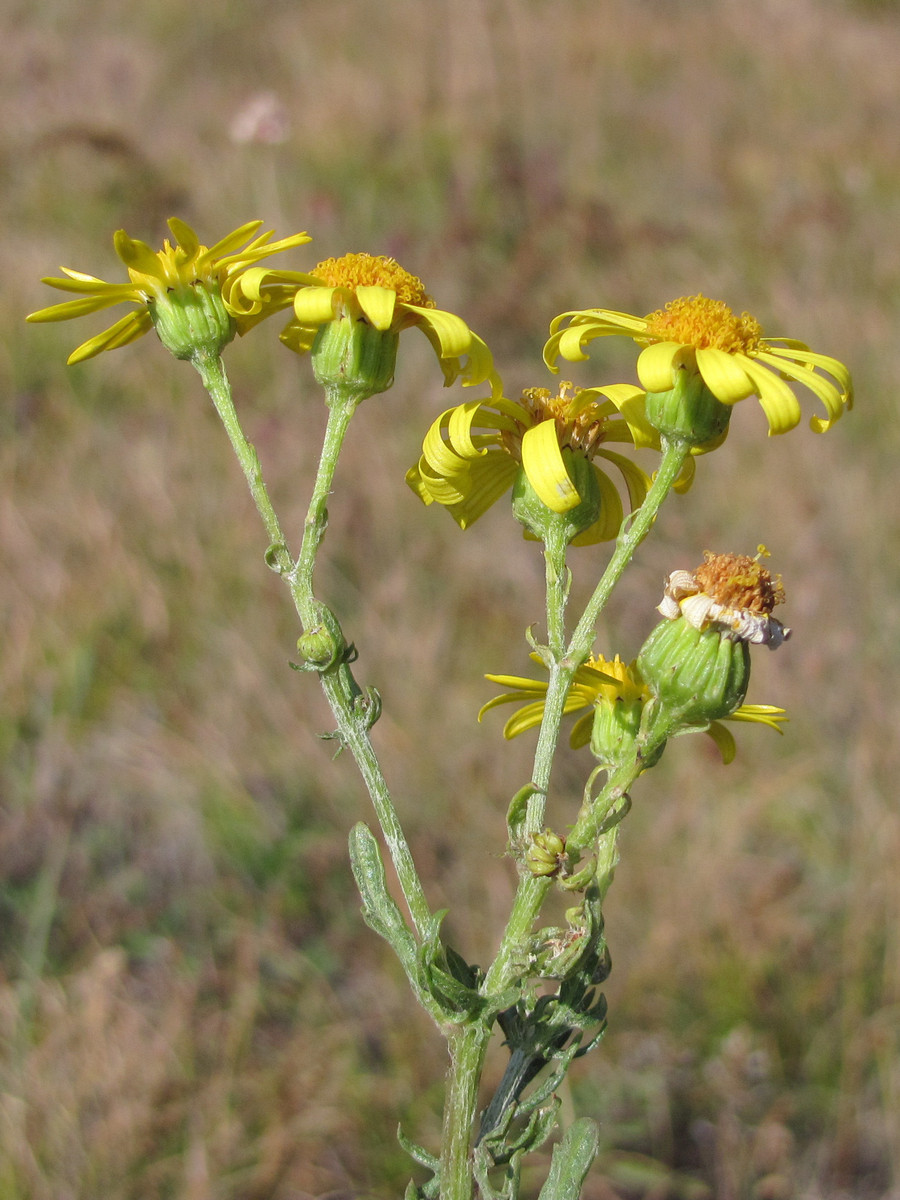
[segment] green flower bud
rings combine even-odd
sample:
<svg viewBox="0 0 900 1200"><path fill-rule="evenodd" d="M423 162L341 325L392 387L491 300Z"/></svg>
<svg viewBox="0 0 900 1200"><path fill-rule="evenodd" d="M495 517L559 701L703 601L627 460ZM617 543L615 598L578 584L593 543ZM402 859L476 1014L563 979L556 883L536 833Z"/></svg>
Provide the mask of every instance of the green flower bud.
<svg viewBox="0 0 900 1200"><path fill-rule="evenodd" d="M709 389L698 372L681 363L675 368L673 388L665 392L647 392L645 403L647 419L661 435L686 442L693 447L713 448L725 439L733 407L720 402Z"/></svg>
<svg viewBox="0 0 900 1200"><path fill-rule="evenodd" d="M665 620L652 631L638 656L638 665L649 689L673 718L673 725L704 725L731 715L745 700L750 674L749 644L729 632L713 627L697 629L682 616L674 620Z"/></svg>
<svg viewBox="0 0 900 1200"><path fill-rule="evenodd" d="M565 851L565 839L548 828L542 833L532 834L532 841L525 853L525 862L531 873L537 876L553 876L568 867L568 858Z"/></svg>
<svg viewBox="0 0 900 1200"><path fill-rule="evenodd" d="M146 302L153 324L162 343L177 359L190 360L199 355L216 358L236 334L236 322L227 309L218 284L212 281L205 282L198 280L190 284L180 283L168 293L154 296Z"/></svg>
<svg viewBox="0 0 900 1200"><path fill-rule="evenodd" d="M400 332L390 329L381 331L364 319L355 319L352 313L343 315L322 325L317 332L311 351L311 359L316 380L328 391L332 389L343 395L354 394L361 398L387 391L393 383Z"/></svg>
<svg viewBox="0 0 900 1200"><path fill-rule="evenodd" d="M590 743L591 752L601 765L612 770L633 758L647 696L638 699L610 698L604 695L598 698L595 704ZM665 747L664 741L645 762L645 769L655 765L661 756Z"/></svg>
<svg viewBox="0 0 900 1200"><path fill-rule="evenodd" d="M600 514L601 496L595 468L585 455L563 446L561 453L568 477L579 498L575 506L562 511L557 511L549 507L536 492L524 468L519 469L514 482L512 494L513 517L530 533L547 545L559 538L566 546L596 522Z"/></svg>
<svg viewBox="0 0 900 1200"><path fill-rule="evenodd" d="M302 634L297 643L297 648L308 667L320 671L325 670L335 663L343 648L328 628L323 624L317 626Z"/></svg>

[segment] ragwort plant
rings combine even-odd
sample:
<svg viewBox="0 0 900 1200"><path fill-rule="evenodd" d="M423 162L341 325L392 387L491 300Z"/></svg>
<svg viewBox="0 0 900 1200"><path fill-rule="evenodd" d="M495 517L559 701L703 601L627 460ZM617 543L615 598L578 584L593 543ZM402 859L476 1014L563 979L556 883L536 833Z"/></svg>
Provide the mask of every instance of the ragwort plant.
<svg viewBox="0 0 900 1200"><path fill-rule="evenodd" d="M514 1200L524 1158L555 1131L558 1121L557 1089L573 1061L595 1047L605 1031L606 1003L598 989L610 971L602 908L617 859L617 836L639 776L658 762L670 738L702 731L714 739L727 763L736 751L727 722L759 722L780 732L786 713L773 705L746 705L752 644L778 648L790 633L772 614L785 591L757 554L708 553L694 570L674 569L665 583L659 622L633 661L594 652L598 618L668 495L689 489L701 456L723 446L736 403L757 396L773 436L796 427L802 413L791 383L811 390L825 411L810 421L815 432L827 431L852 404L851 375L841 363L794 340L765 338L756 320L700 295L675 300L644 318L600 308L562 314L552 322L543 368L557 374L559 360L582 361L593 338L624 335L642 348L635 365L640 384L536 386L509 398L485 343L458 316L437 309L420 282L391 259L356 253L318 263L309 273L273 269L265 258L311 240L305 232L275 242L252 221L207 249L187 225L172 219L172 237L159 252L119 231L114 242L129 282L114 285L74 270L44 282L77 297L30 315L31 322L65 320L128 301L136 308L71 353L72 363L127 344L152 329L174 356L195 365L224 425L268 534L267 562L287 584L300 620L299 668L318 678L334 714L339 742L354 756L368 791L407 906L405 915L387 890L381 845L362 822L350 831L350 856L366 922L393 946L414 994L448 1042L449 1060L441 1145L429 1151L400 1133L401 1144L430 1177L407 1187L407 1200ZM432 911L368 733L382 710L377 690L359 685L351 668L356 654L335 613L315 592L315 564L322 547L335 469L349 423L360 403L392 386L401 332L415 325L434 347L445 383L485 389L484 396L451 407L434 419L406 481L426 504L444 506L463 530L508 492L525 537L541 542L546 565L545 617L527 633L532 658L546 675L538 679L498 674L486 677L506 690L484 704L479 718L499 704L521 703L503 730L507 738L538 728L532 774L508 804L507 849L518 871L518 888L493 961L485 970L468 962L440 936L443 913ZM269 497L256 451L243 434L221 357L228 344L276 312L292 313L280 339L292 351L309 357L328 409L327 427L299 549L294 554ZM587 1116L573 1121L554 1149L541 1200L576 1199L598 1148L598 1126ZM551 791L551 774L564 716L580 712L569 737L573 747L587 747L584 793L577 807ZM607 562L581 615L569 617L570 546L608 544ZM499 1036L509 1050L508 1065L493 1096L481 1097L479 1087L488 1044ZM555 889L569 899L563 927L541 925L543 904ZM636 449L654 456L652 476L631 457Z"/></svg>

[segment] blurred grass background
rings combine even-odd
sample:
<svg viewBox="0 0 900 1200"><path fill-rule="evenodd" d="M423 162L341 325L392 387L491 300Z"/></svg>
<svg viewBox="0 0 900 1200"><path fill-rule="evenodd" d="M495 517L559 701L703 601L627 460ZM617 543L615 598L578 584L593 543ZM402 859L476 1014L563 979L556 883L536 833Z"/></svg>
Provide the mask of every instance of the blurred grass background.
<svg viewBox="0 0 900 1200"><path fill-rule="evenodd" d="M727 770L702 738L679 740L636 794L606 921L613 956L607 1041L575 1069L563 1112L598 1116L604 1145L586 1200L900 1196L900 882L897 481L900 272L900 9L890 0L392 0L268 0L125 6L105 0L3 1L0 276L2 703L0 718L0 1195L5 1200L291 1200L324 1194L398 1196L409 1174L394 1128L436 1145L444 1064L441 1039L411 1005L389 953L363 925L346 860L346 831L368 811L352 764L315 736L330 724L314 682L287 669L298 630L285 592L263 564L263 532L198 379L150 339L73 369L64 356L103 322L25 328L23 313L59 299L37 283L61 264L118 279L111 234L119 227L159 245L167 215L181 215L209 242L256 216L283 235L307 227L316 239L296 267L354 248L395 255L491 343L509 389L544 383L539 354L550 318L593 304L642 313L699 290L852 365L859 407L824 438L803 428L773 442L754 401L739 406L727 447L701 464L694 491L665 510L604 625L599 648L631 657L652 625L662 575L712 549L750 552L765 541L786 581L794 640L776 656L756 655L751 699L791 710L785 739L748 727ZM502 858L506 801L528 777L531 745L501 745L499 717L475 724L486 671L525 672L524 628L540 617L542 564L501 505L464 537L444 512L424 510L402 482L429 422L449 402L425 339L406 334L395 389L360 409L342 463L320 583L361 652L359 678L382 689L386 712L374 733L434 906L451 906L446 930L469 959L488 961L512 898L512 869ZM308 370L264 327L227 354L236 395L288 529L300 528L323 411ZM633 379L633 348L605 341L573 376L582 384ZM574 811L588 763L566 750L556 778L555 824ZM581 550L574 562L582 595L602 568L603 550ZM274 123L247 141L248 110L262 96Z"/></svg>

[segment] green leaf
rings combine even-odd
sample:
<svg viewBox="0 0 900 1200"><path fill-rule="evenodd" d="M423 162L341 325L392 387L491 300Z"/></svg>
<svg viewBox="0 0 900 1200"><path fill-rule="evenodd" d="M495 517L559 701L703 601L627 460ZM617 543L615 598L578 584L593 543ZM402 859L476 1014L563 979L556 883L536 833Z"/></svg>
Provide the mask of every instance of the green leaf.
<svg viewBox="0 0 900 1200"><path fill-rule="evenodd" d="M397 1139L402 1149L419 1164L427 1168L437 1174L440 1167L440 1160L406 1136L401 1127L397 1128Z"/></svg>
<svg viewBox="0 0 900 1200"><path fill-rule="evenodd" d="M578 1200L585 1179L599 1149L599 1130L597 1124L589 1118L580 1118L570 1127L563 1139L553 1150L550 1172L539 1195L539 1200Z"/></svg>
<svg viewBox="0 0 900 1200"><path fill-rule="evenodd" d="M366 923L392 946L408 974L415 973L417 950L416 943L396 903L387 889L384 866L376 839L366 825L360 822L351 829L349 841L351 866L363 903L362 911Z"/></svg>
<svg viewBox="0 0 900 1200"><path fill-rule="evenodd" d="M507 815L508 834L511 845L515 847L524 837L529 800L533 795L541 793L542 789L537 788L533 783L529 783L515 794L510 802Z"/></svg>

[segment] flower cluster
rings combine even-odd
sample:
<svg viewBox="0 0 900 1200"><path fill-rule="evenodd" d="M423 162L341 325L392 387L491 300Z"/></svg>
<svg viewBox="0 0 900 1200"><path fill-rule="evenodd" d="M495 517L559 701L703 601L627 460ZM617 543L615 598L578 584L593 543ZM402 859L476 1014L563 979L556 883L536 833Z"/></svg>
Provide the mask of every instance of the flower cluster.
<svg viewBox="0 0 900 1200"><path fill-rule="evenodd" d="M266 258L311 241L306 232L272 242L272 232L260 234L261 221L248 222L208 248L201 244L193 228L174 217L168 223L175 242L166 241L159 252L121 230L114 237L115 250L128 271L128 283L108 283L92 275L63 267L65 278L46 277L42 282L80 298L33 312L27 319L33 322L59 321L83 316L126 302L138 307L75 349L67 361L76 363L134 341L153 328L176 357L191 358L197 353L218 354L229 341L274 313L292 307L294 316L281 337L288 347L303 355L312 348L318 331L333 323L360 324L394 338L405 328L420 327L433 346L448 385L461 375L465 384L478 384L493 377L493 360L487 347L459 316L437 309L418 279L389 258L354 253L320 262L311 273L273 269L259 264Z"/></svg>

